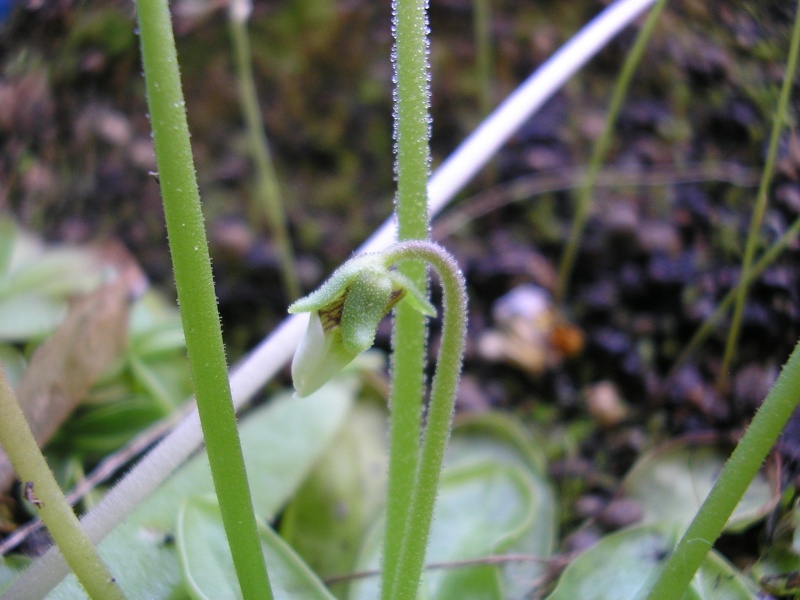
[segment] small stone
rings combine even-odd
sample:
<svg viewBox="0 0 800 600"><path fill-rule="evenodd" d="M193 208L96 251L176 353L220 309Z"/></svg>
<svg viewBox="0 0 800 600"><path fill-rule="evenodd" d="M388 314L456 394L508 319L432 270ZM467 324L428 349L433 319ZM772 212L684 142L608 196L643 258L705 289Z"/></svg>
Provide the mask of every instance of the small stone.
<svg viewBox="0 0 800 600"><path fill-rule="evenodd" d="M628 414L628 410L616 386L612 383L608 381L602 381L589 386L584 391L584 396L589 413L602 427L607 428L615 426L624 420Z"/></svg>

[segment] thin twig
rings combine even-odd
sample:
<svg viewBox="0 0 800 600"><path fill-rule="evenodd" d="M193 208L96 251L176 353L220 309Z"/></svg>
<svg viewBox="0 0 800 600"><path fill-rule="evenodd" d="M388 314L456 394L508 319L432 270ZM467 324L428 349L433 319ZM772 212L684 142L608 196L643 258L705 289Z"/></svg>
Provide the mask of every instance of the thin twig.
<svg viewBox="0 0 800 600"><path fill-rule="evenodd" d="M517 554L509 554L505 555L494 555L478 558L453 561L435 562L425 565L424 570L450 569L465 568L470 566L500 564L515 562L532 562L542 564L559 564L563 561L562 557L543 558L535 555ZM381 575L381 569L372 569L334 576L322 579L326 586L331 586L335 584L374 577Z"/></svg>
<svg viewBox="0 0 800 600"><path fill-rule="evenodd" d="M583 185L586 174L585 166L525 176L494 186L460 202L458 206L437 220L433 227L433 238L439 240L444 239L470 222L510 204L527 200L543 194L570 190ZM596 177L595 186L612 188L645 186L652 187L704 182L708 181L725 182L742 187L756 187L761 170L732 163L721 162L713 165L703 164L680 166L666 166L643 171L620 168L606 168Z"/></svg>

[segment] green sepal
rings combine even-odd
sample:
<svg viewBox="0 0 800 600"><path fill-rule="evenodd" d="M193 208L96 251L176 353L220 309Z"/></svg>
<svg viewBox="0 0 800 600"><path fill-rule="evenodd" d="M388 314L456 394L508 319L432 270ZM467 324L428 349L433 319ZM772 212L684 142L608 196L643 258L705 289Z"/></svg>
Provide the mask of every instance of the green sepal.
<svg viewBox="0 0 800 600"><path fill-rule="evenodd" d="M383 263L379 254L365 254L350 259L335 271L323 285L305 297L299 299L289 306L288 313L293 314L323 309L346 292L348 287L361 271L366 269L383 268Z"/></svg>
<svg viewBox="0 0 800 600"><path fill-rule="evenodd" d="M417 311L427 316L436 318L437 314L435 307L430 303L426 295L420 290L404 275L396 271L390 271L389 276L393 283L393 289L406 291L403 300L407 302Z"/></svg>
<svg viewBox="0 0 800 600"><path fill-rule="evenodd" d="M392 280L388 277L386 271L372 268L359 273L348 289L341 318L341 335L344 346L351 352L360 353L368 349L373 345L378 325L381 320L391 308L390 304L393 291Z"/></svg>
<svg viewBox="0 0 800 600"><path fill-rule="evenodd" d="M297 349L292 364L292 374L296 390L300 396L305 396L315 391L362 352L370 348L373 344L380 320L400 301L407 300L413 308L428 316L436 316L436 311L424 294L406 277L391 268L384 253L359 255L346 262L317 290L293 303L287 311L291 313L311 312L309 324L305 335Z"/></svg>

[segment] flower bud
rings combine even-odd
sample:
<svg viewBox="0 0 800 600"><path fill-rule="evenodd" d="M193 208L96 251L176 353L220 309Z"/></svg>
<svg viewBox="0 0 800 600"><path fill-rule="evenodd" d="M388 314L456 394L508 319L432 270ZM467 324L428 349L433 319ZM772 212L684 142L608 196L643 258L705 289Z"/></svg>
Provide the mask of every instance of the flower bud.
<svg viewBox="0 0 800 600"><path fill-rule="evenodd" d="M435 316L436 312L425 296L404 276L389 268L380 253L354 257L334 272L330 279L314 292L292 304L289 308L290 313L310 312L308 328L295 353L292 364L292 375L295 388L299 396L307 396L315 391L364 351L373 345L379 321L401 300L407 299L414 308L429 316Z"/></svg>

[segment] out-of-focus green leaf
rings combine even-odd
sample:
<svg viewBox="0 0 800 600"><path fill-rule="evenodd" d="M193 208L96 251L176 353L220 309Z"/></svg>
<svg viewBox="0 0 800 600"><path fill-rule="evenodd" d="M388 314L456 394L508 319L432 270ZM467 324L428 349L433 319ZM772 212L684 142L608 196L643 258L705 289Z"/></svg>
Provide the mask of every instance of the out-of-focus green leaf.
<svg viewBox="0 0 800 600"><path fill-rule="evenodd" d="M489 414L460 419L449 444L426 560L426 564L477 559L504 553L523 554L531 557L531 561L455 566L427 570L421 596L429 600L439 600L480 598L510 600L528 598L543 570L541 558L549 556L554 548L557 525L556 506L552 490L544 474L545 457L519 422L509 416ZM378 522L371 530L364 542L355 571L378 569L384 523ZM352 582L348 597L352 600L377 598L380 579L376 576Z"/></svg>
<svg viewBox="0 0 800 600"><path fill-rule="evenodd" d="M546 457L529 432L519 421L506 413L491 412L487 413L467 415L456 420L452 439L449 443L446 458L446 464L458 464L471 460L480 460L490 457L512 464L523 464L542 477L546 474Z"/></svg>
<svg viewBox="0 0 800 600"><path fill-rule="evenodd" d="M136 323L139 330L129 337L124 356L114 361L88 393L83 396L78 412L68 420L50 445L50 449L64 453L77 452L94 456L115 451L143 429L155 421L170 414L192 394L191 376L186 358L178 311L163 304L149 292L134 303L128 321L129 327ZM144 347L147 351L144 355L139 352ZM173 335L177 326L180 335Z"/></svg>
<svg viewBox="0 0 800 600"><path fill-rule="evenodd" d="M146 334L153 329L158 329L166 323L173 323L176 318L180 321L176 305L172 302L168 302L162 295L150 289L139 297L131 310L131 320L130 325L131 339L135 339L141 334Z"/></svg>
<svg viewBox="0 0 800 600"><path fill-rule="evenodd" d="M131 340L131 352L142 359L155 358L166 353L182 350L185 346L185 340L180 320L176 311L174 318L159 324L155 324L146 330L134 336Z"/></svg>
<svg viewBox="0 0 800 600"><path fill-rule="evenodd" d="M546 458L530 433L519 421L504 413L486 413L479 415L470 415L457 421L446 457L446 465L454 466L489 460L497 461L501 464L517 466L527 471L537 503L536 516L523 536L514 542L505 552L543 558L550 556L555 549L559 520L556 499L546 474ZM497 568L503 576L504 600L529 598L536 580L545 574L545 562L511 562Z"/></svg>
<svg viewBox="0 0 800 600"><path fill-rule="evenodd" d="M481 558L503 552L525 536L537 514L536 490L526 469L493 461L483 461L450 468L443 473L425 563L446 563ZM494 565L464 566L452 565L426 571L423 584L425 598L445 600L456 597L465 600L480 598L506 600L498 576L487 575L486 571L498 571ZM366 542L356 567L356 572L378 568L384 523L378 523ZM374 599L378 597L379 579L374 577L357 581L351 584L349 599L354 600ZM465 590L470 590L466 596L452 596Z"/></svg>
<svg viewBox="0 0 800 600"><path fill-rule="evenodd" d="M760 556L758 560L750 569L751 576L761 584L765 590L775 596L800 597L800 501L796 501L791 511L782 517L775 527L768 547Z"/></svg>
<svg viewBox="0 0 800 600"><path fill-rule="evenodd" d="M17 228L14 222L9 218L0 216L0 277L11 269L11 262L17 237Z"/></svg>
<svg viewBox="0 0 800 600"><path fill-rule="evenodd" d="M431 537L428 549L430 562L444 563L504 553L522 539L531 528L538 515L539 504L535 486L528 471L520 467L493 462L477 462L458 467L451 467L443 478L437 509L436 535ZM424 579L429 598L495 598L507 600L499 585L499 577L474 577L471 571L498 571L494 566L435 569L427 572ZM464 581L481 582L488 586L481 589L468 586ZM466 596L455 596L455 590L475 590Z"/></svg>
<svg viewBox="0 0 800 600"><path fill-rule="evenodd" d="M383 407L364 402L356 405L336 438L284 512L281 521L281 534L315 572L323 578L351 572L362 540L368 528L383 507L385 491L387 413ZM345 597L347 585L343 583L330 588L339 597Z"/></svg>
<svg viewBox="0 0 800 600"><path fill-rule="evenodd" d="M38 292L32 292L24 294L10 296L0 300L0 341L21 342L41 337L52 331L63 319L67 312L67 300L50 297Z"/></svg>
<svg viewBox="0 0 800 600"><path fill-rule="evenodd" d="M269 521L294 493L327 448L346 418L354 395L353 382L340 381L327 386L323 392L300 399L284 393L245 419L240 431L255 512L261 518ZM186 597L174 544L178 509L187 497L214 493L205 452L184 466L100 544L100 552L129 598L145 598L149 600L173 600ZM49 600L70 600L81 597L76 580L71 575L49 595Z"/></svg>
<svg viewBox="0 0 800 600"><path fill-rule="evenodd" d="M20 265L6 274L0 282L0 298L7 298L34 292L56 297L62 297L91 291L101 283L103 275L96 253L85 249L64 247L47 250L30 261Z"/></svg>
<svg viewBox="0 0 800 600"><path fill-rule="evenodd" d="M562 574L556 588L546 600L645 600L646 596L662 569L676 541L677 530L670 534L660 527L648 525L628 528L605 537L574 560ZM684 600L752 600L755 596L743 577L736 571L716 552L712 551L705 560L684 596Z"/></svg>
<svg viewBox="0 0 800 600"><path fill-rule="evenodd" d="M135 388L144 392L152 398L163 413L167 414L182 403L185 398L189 395L191 388L190 374L185 356L181 355L176 355L172 357L164 357L159 360L142 360L135 356L128 356L128 365L135 382Z"/></svg>
<svg viewBox="0 0 800 600"><path fill-rule="evenodd" d="M50 338L35 351L16 390L16 395L34 438L41 448L45 445L77 406L91 388L122 353L127 340L128 307L126 282L119 279L102 286L93 292L83 296L72 304L66 317ZM0 489L4 491L13 479L13 469L4 452L0 451Z"/></svg>
<svg viewBox="0 0 800 600"><path fill-rule="evenodd" d="M688 526L713 486L727 457L715 447L690 445L686 443L675 443L648 453L639 459L625 478L622 488L627 496L638 501L643 511L642 524L674 525L682 531ZM777 497L766 477L760 472L753 481L728 522L725 531L741 531L762 518L774 507Z"/></svg>
<svg viewBox="0 0 800 600"><path fill-rule="evenodd" d="M101 284L105 275L101 265L99 254L95 250L66 246L46 247L37 239L20 228L10 219L0 217L0 340L22 342L41 337L53 330L67 313L67 301L73 296L90 292Z"/></svg>
<svg viewBox="0 0 800 600"><path fill-rule="evenodd" d="M179 514L176 540L188 591L195 600L238 600L241 595L219 508L214 498L193 497L184 501ZM334 600L332 596L311 570L284 540L268 527L262 525L259 532L262 550L266 559L273 596L277 600Z"/></svg>
<svg viewBox="0 0 800 600"><path fill-rule="evenodd" d="M712 550L708 555L693 580L689 591L695 593L695 597L699 600L752 600L756 598L757 591L752 583L720 554Z"/></svg>
<svg viewBox="0 0 800 600"><path fill-rule="evenodd" d="M19 556L10 556L6 557L0 557L0 594L2 594L11 584L16 577L30 564L31 560L27 558Z"/></svg>
<svg viewBox="0 0 800 600"><path fill-rule="evenodd" d="M30 262L44 252L44 246L40 239L18 226L13 220L6 217L0 217L0 239L2 258L0 273L4 279L8 273L12 272L22 265Z"/></svg>
<svg viewBox="0 0 800 600"><path fill-rule="evenodd" d="M138 396L84 409L80 414L66 422L50 444L53 449L72 452L87 453L93 456L102 456L118 449L148 426L165 415L161 409L148 398L142 396Z"/></svg>
<svg viewBox="0 0 800 600"><path fill-rule="evenodd" d="M500 572L496 567L486 565L482 566L476 565L471 565L467 567L453 568L449 570L443 584L436 592L435 598L443 600L453 598L469 600L506 600Z"/></svg>
<svg viewBox="0 0 800 600"><path fill-rule="evenodd" d="M22 378L27 362L22 353L17 350L14 346L7 344L0 343L0 365L3 369L6 377L13 389L16 388Z"/></svg>

